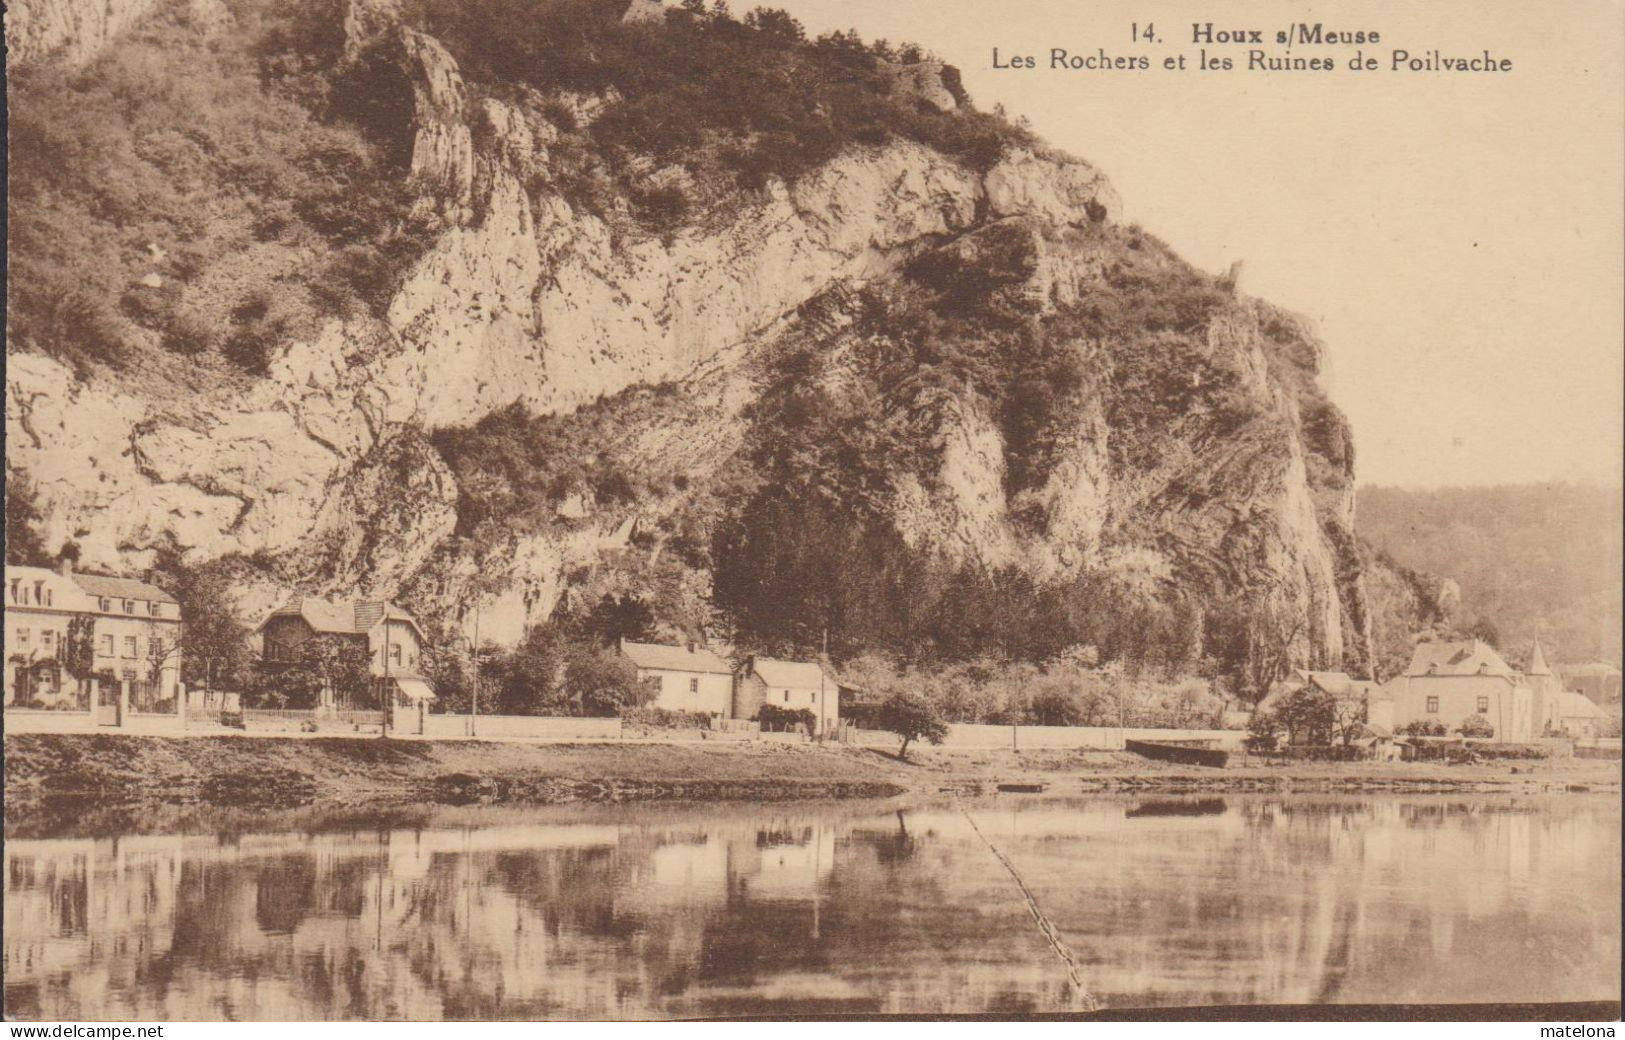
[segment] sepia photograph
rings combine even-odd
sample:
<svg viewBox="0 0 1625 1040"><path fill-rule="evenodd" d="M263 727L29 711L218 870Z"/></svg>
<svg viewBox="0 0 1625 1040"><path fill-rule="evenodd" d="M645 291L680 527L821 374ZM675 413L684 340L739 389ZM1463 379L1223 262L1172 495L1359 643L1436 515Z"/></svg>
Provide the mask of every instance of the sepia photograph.
<svg viewBox="0 0 1625 1040"><path fill-rule="evenodd" d="M11 0L5 11L6 151L3 1010L9 1037L201 1038L228 1023L315 1023L320 1036L465 1023L841 1022L1297 1023L1536 1036L1613 1037L1621 1012L1622 473L1625 469L1625 0L1337 0L248 0Z"/></svg>

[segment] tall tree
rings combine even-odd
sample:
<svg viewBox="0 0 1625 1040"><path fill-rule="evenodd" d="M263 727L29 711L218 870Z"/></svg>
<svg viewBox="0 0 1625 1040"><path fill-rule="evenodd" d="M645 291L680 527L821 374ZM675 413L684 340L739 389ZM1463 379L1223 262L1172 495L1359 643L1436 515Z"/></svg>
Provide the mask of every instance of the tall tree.
<svg viewBox="0 0 1625 1040"><path fill-rule="evenodd" d="M50 561L42 530L43 518L38 506L36 490L31 480L26 474L8 467L6 472L5 491L5 562L9 565L45 566Z"/></svg>

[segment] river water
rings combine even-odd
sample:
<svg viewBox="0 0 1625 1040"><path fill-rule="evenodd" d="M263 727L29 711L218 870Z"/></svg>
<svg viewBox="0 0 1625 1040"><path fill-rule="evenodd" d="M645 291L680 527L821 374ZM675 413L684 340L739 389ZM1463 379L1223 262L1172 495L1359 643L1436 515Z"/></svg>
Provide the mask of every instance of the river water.
<svg viewBox="0 0 1625 1040"><path fill-rule="evenodd" d="M1249 796L1048 799L1014 795L895 809L892 803L461 809L340 824L311 817L264 831L7 841L3 983L8 1016L44 1020L649 1018L840 1013L1016 1012L1231 1003L1568 1001L1620 999L1620 803L1616 796ZM1050 922L1073 968L1034 922L1032 905Z"/></svg>

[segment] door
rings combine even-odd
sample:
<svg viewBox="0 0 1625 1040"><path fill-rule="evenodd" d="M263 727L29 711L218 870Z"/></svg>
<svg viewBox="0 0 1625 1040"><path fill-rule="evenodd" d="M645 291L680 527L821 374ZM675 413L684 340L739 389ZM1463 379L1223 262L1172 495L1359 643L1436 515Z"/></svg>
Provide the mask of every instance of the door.
<svg viewBox="0 0 1625 1040"><path fill-rule="evenodd" d="M115 682L98 682L97 686L96 705L98 725L106 726L120 726L120 685Z"/></svg>

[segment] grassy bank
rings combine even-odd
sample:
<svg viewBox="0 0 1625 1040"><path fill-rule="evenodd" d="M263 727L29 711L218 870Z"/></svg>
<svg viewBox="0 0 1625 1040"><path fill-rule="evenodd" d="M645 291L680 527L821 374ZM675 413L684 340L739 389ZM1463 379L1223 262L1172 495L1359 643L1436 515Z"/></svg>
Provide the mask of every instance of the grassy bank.
<svg viewBox="0 0 1625 1040"><path fill-rule="evenodd" d="M1213 770L1150 762L1122 752L921 748L904 763L883 751L837 746L758 744L587 743L538 745L487 742L354 739L171 738L123 735L33 735L6 736L4 765L7 830L85 807L132 812L155 806L235 807L260 810L314 807L333 810L492 803L535 804L578 801L759 800L884 797L913 792L990 789L1003 782L1039 782L1055 793L1142 789L1207 791L1523 791L1618 790L1620 763L1570 760L1471 766L1389 763L1249 765Z"/></svg>

